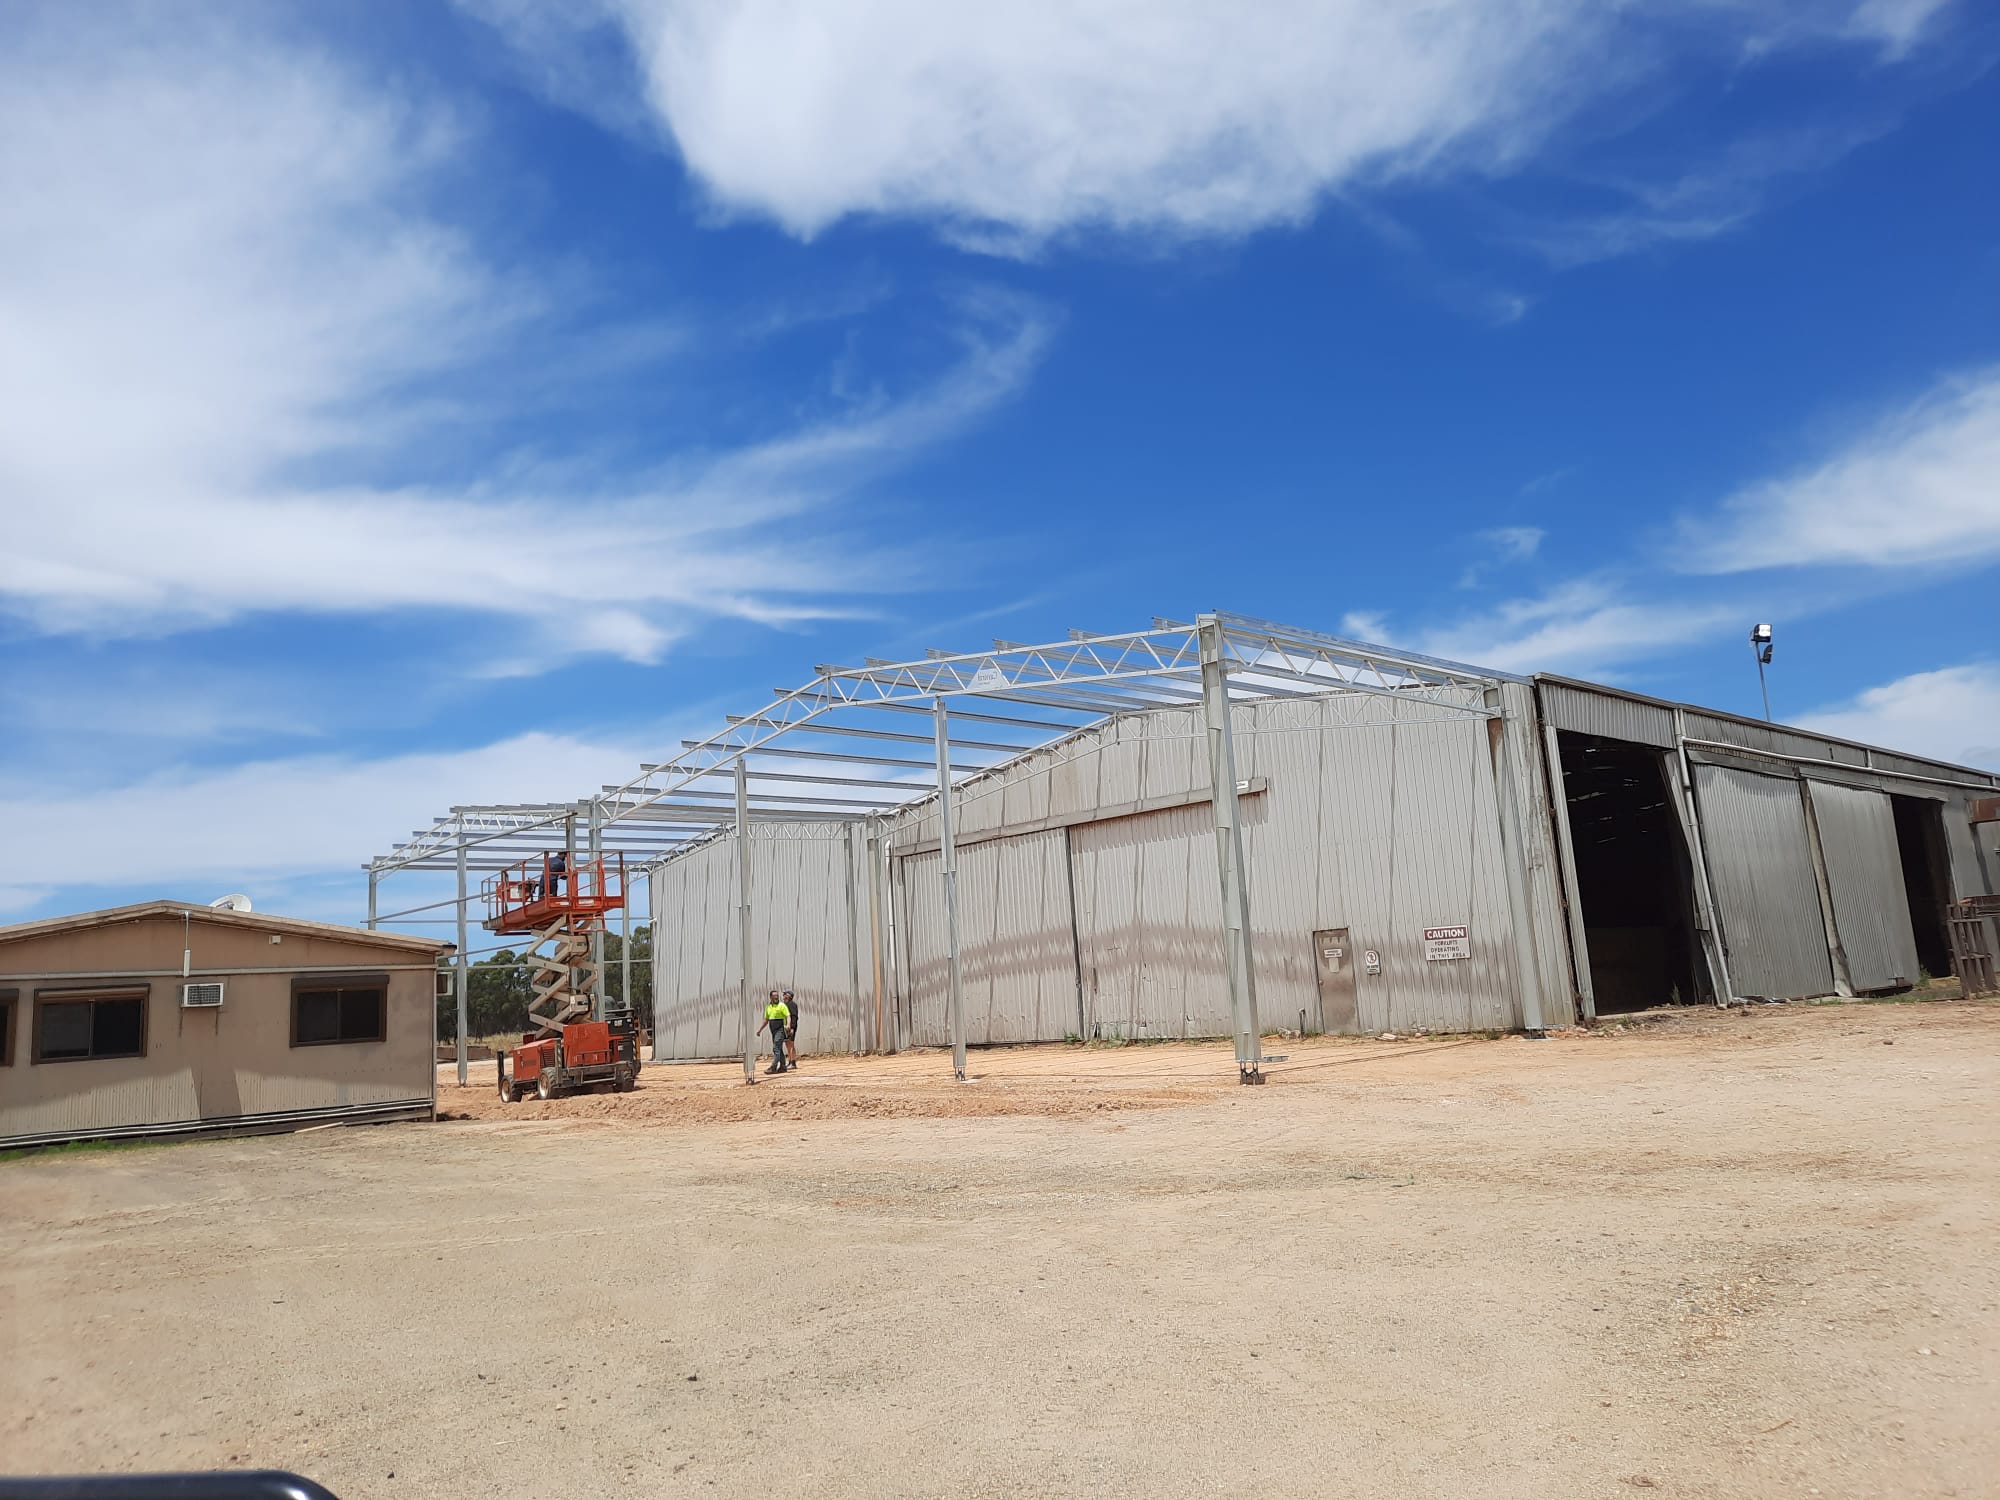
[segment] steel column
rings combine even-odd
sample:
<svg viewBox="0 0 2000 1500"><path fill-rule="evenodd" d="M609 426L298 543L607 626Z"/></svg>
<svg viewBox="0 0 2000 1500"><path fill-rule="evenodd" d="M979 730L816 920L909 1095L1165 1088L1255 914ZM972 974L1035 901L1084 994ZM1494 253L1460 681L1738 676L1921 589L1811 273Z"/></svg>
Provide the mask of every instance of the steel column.
<svg viewBox="0 0 2000 1500"><path fill-rule="evenodd" d="M1202 683L1202 704L1208 740L1220 878L1225 972L1229 989L1236 1058L1242 1083L1262 1083L1261 1031L1256 1001L1252 934L1237 793L1238 789L1222 628L1216 616L1203 614L1198 622Z"/></svg>
<svg viewBox="0 0 2000 1500"><path fill-rule="evenodd" d="M367 872L368 878L366 927L372 931L377 925L378 889L379 872L371 867Z"/></svg>
<svg viewBox="0 0 2000 1500"><path fill-rule="evenodd" d="M751 898L750 831L746 764L739 758L734 767L737 854L739 978L745 1082L754 1085L757 1076L755 1067L757 1022L752 996L751 971Z"/></svg>
<svg viewBox="0 0 2000 1500"><path fill-rule="evenodd" d="M600 920L591 934L590 959L593 969L592 1018L602 1020L605 1013L605 929ZM598 895L602 895L601 870L602 850L602 820L599 800L593 797L588 804L588 851L593 869L593 877L599 881Z"/></svg>
<svg viewBox="0 0 2000 1500"><path fill-rule="evenodd" d="M962 972L953 834L952 793L947 714L944 698L933 699L939 795L940 851L948 946L949 1015L955 1077L962 1082L966 1076L966 1047L963 1004Z"/></svg>
<svg viewBox="0 0 2000 1500"><path fill-rule="evenodd" d="M1484 698L1501 716L1488 720L1491 749L1488 765L1493 777L1501 839L1501 853L1506 883L1516 982L1520 998L1521 1028L1530 1036L1543 1036L1546 1031L1539 963L1535 948L1527 875L1527 857L1517 790L1507 743L1508 718L1497 689L1488 689Z"/></svg>
<svg viewBox="0 0 2000 1500"><path fill-rule="evenodd" d="M457 946L454 981L456 1013L456 1067L458 1084L462 1087L468 1086L468 1050L469 969L467 923L468 884L466 846L462 832L457 847L457 911L456 922Z"/></svg>
<svg viewBox="0 0 2000 1500"><path fill-rule="evenodd" d="M843 851L846 928L849 963L849 1049L858 1053L864 1050L863 1000L860 973L860 946L857 931L858 912L856 862L861 853L864 830L858 822L846 830L842 843Z"/></svg>
<svg viewBox="0 0 2000 1500"><path fill-rule="evenodd" d="M1547 772L1551 798L1551 815L1557 836L1574 978L1582 1019L1593 1022L1597 1015L1586 928L1578 881L1572 829L1568 813L1565 774L1561 758L1559 732L1555 725L1545 725Z"/></svg>
<svg viewBox="0 0 2000 1500"><path fill-rule="evenodd" d="M882 833L886 820L872 817L868 822L867 852L869 887L869 911L873 984L873 1015L872 1050L887 1053L895 1049L885 1030L885 966L884 878L886 862Z"/></svg>
<svg viewBox="0 0 2000 1500"><path fill-rule="evenodd" d="M631 981L631 909L629 888L621 884L621 895L625 903L621 908L621 1005L627 1012L636 1014ZM648 890L650 896L650 876Z"/></svg>

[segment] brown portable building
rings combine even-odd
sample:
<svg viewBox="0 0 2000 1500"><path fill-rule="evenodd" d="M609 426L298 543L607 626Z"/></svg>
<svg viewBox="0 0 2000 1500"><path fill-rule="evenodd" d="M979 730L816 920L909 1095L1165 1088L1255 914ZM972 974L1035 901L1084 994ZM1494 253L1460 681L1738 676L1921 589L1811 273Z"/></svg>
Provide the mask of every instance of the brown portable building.
<svg viewBox="0 0 2000 1500"><path fill-rule="evenodd" d="M0 1147L122 1136L273 1131L347 1119L430 1118L435 1110L434 1050L437 959L451 945L424 938L172 901L155 901L0 928Z"/></svg>

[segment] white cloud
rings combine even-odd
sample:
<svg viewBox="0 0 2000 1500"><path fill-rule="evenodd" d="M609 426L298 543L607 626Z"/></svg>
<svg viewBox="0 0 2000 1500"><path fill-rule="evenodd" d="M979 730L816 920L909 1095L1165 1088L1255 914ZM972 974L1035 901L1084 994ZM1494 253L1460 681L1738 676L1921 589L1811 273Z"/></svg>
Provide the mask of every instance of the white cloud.
<svg viewBox="0 0 2000 1500"><path fill-rule="evenodd" d="M2000 771L2000 663L1978 662L1915 673L1864 691L1848 702L1822 708L1799 717L1800 725L1863 742L1889 746L1962 764Z"/></svg>
<svg viewBox="0 0 2000 1500"><path fill-rule="evenodd" d="M621 782L648 756L644 747L532 732L486 746L364 759L330 756L287 757L210 770L177 769L130 783L54 795L21 795L0 799L0 825L9 828L12 848L33 850L36 882L54 888L102 883L111 871L122 885L155 887L160 895L198 897L207 885L257 892L258 884L360 866L366 856L386 851L453 805L572 799L608 782Z"/></svg>
<svg viewBox="0 0 2000 1500"><path fill-rule="evenodd" d="M1842 564L1884 568L1972 561L2000 555L2000 367L1942 382L1919 401L1858 435L1818 465L1741 490L1725 503L1718 518L1683 522L1686 564L1697 571L1724 573L1763 568Z"/></svg>
<svg viewBox="0 0 2000 1500"><path fill-rule="evenodd" d="M435 103L416 103L315 49L224 16L76 7L28 13L0 63L0 469L8 542L0 557L0 606L42 630L116 634L208 625L258 611L378 612L438 608L514 615L530 655L591 650L651 661L693 620L715 613L771 622L842 612L841 599L899 585L907 559L839 544L825 513L874 469L967 423L1026 380L1049 330L1035 305L991 296L966 305L960 361L927 392L900 400L876 397L742 451L691 457L632 479L499 464L483 482L397 483L398 463L415 454L433 475L468 416L451 398L453 381L532 388L563 294L499 264L436 208L478 162L466 124ZM504 432L504 409L478 415ZM673 348L647 329L646 349Z"/></svg>
<svg viewBox="0 0 2000 1500"><path fill-rule="evenodd" d="M509 35L548 94L627 129L626 91L635 70L659 128L723 209L766 216L805 236L853 213L934 218L961 244L1012 254L1076 225L1230 235L1307 217L1325 194L1344 187L1466 170L1507 171L1578 108L1657 63L1678 36L1718 31L1766 50L1829 37L1872 44L1895 56L1917 41L1939 0L1731 0L1703 5L1603 5L1586 0L1272 0L1249 11L1201 0L1021 0L1001 5L940 5L931 0L739 0L731 5L690 0L460 0ZM607 60L607 26L623 30L630 53Z"/></svg>
<svg viewBox="0 0 2000 1500"><path fill-rule="evenodd" d="M1635 598L1630 587L1609 578L1572 580L1536 596L1507 600L1492 610L1398 640L1428 654L1516 672L1554 671L1598 676L1623 663L1683 646L1738 619L1742 611L1734 605L1694 600L1647 600Z"/></svg>

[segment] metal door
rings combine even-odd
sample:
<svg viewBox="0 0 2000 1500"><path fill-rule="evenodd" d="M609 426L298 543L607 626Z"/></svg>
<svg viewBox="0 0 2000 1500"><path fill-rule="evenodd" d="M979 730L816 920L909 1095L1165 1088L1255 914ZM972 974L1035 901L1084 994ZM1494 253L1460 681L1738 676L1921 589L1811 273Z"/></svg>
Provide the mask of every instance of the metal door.
<svg viewBox="0 0 2000 1500"><path fill-rule="evenodd" d="M1699 763L1694 768L1698 812L1733 985L1739 996L1785 999L1832 994L1834 978L1798 780Z"/></svg>
<svg viewBox="0 0 2000 1500"><path fill-rule="evenodd" d="M1847 962L1852 988L1863 992L1915 984L1918 972L1918 960L1890 798L1882 792L1813 780L1808 782L1838 936Z"/></svg>
<svg viewBox="0 0 2000 1500"><path fill-rule="evenodd" d="M1319 1029L1324 1032L1352 1033L1357 1030L1357 1000L1354 953L1348 927L1318 931L1313 936L1320 1015Z"/></svg>

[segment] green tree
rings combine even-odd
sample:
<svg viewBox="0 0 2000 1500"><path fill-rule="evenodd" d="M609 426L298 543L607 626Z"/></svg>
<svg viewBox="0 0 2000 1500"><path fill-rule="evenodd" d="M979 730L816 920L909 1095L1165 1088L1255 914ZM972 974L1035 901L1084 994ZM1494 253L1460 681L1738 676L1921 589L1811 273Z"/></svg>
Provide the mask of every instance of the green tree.
<svg viewBox="0 0 2000 1500"><path fill-rule="evenodd" d="M642 1026L650 1027L653 1023L652 929L649 923L634 926L631 936L632 1005ZM608 1002L615 1007L624 1000L622 967L623 941L618 932L606 932L604 989Z"/></svg>

